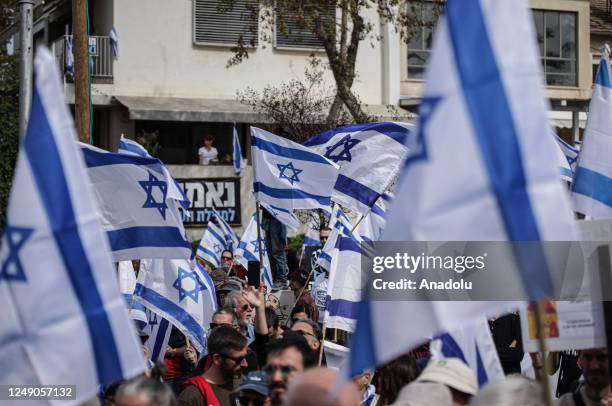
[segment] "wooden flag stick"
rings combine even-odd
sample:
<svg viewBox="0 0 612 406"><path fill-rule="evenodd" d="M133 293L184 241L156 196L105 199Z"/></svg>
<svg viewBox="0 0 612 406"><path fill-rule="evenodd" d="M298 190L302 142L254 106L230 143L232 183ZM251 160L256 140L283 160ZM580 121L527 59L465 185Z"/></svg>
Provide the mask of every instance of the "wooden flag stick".
<svg viewBox="0 0 612 406"><path fill-rule="evenodd" d="M544 306L545 301L539 301L534 303L536 326L536 333L538 340L541 355L543 362L546 358L547 347L546 342L546 338L544 334L544 322L543 318L545 309ZM544 399L547 406L553 406L554 404L552 399L551 388L546 368L544 368L541 374L537 374L544 393Z"/></svg>
<svg viewBox="0 0 612 406"><path fill-rule="evenodd" d="M324 348L325 337L326 335L327 323L325 322L323 323L322 332L322 339L320 344L318 360L318 366L320 367L322 363Z"/></svg>
<svg viewBox="0 0 612 406"><path fill-rule="evenodd" d="M260 206L259 201L256 201L256 217L257 229L258 251L259 256L260 276L260 284L264 284L264 268L263 263L262 246L260 228Z"/></svg>

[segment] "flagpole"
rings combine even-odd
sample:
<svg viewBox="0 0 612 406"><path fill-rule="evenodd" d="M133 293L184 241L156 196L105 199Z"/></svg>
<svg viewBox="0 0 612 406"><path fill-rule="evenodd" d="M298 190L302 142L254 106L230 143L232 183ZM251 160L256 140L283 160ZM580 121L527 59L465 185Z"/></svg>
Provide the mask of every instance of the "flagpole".
<svg viewBox="0 0 612 406"><path fill-rule="evenodd" d="M260 226L260 205L258 200L256 200L256 215L257 231L258 249L260 269L260 283L264 283L263 262L262 247L261 243Z"/></svg>
<svg viewBox="0 0 612 406"><path fill-rule="evenodd" d="M300 291L293 304L289 313L290 315L297 303L297 302L302 295L308 284L311 278L313 271L312 267L311 269L306 280L304 285ZM286 326L288 326L290 319L288 318L285 323Z"/></svg>
<svg viewBox="0 0 612 406"><path fill-rule="evenodd" d="M544 333L544 324L543 320L544 306L544 301L539 301L534 303L536 326L536 333L538 340L539 348L543 362L544 361L547 349L546 340ZM548 375L545 366L545 361L544 363L544 368L540 374L536 374L536 378L540 380L540 383L544 392L544 399L547 406L553 406L554 404L552 399L550 383L548 379Z"/></svg>
<svg viewBox="0 0 612 406"><path fill-rule="evenodd" d="M327 326L327 322L325 322L323 323L322 332L322 338L320 348L319 347L318 366L320 367L322 363L323 354L324 350L324 345L326 333Z"/></svg>

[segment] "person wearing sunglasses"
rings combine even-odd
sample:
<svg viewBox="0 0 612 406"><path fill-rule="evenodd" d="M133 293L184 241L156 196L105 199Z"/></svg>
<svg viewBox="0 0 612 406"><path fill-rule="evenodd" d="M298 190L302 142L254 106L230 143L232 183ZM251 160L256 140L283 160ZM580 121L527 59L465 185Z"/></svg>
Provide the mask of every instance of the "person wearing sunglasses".
<svg viewBox="0 0 612 406"><path fill-rule="evenodd" d="M268 344L267 363L263 370L266 372L270 398L272 405L281 405L285 398L288 386L294 377L306 369L316 366L317 362L317 358L316 353L312 350L303 336L299 332L285 332L282 338L273 340Z"/></svg>
<svg viewBox="0 0 612 406"><path fill-rule="evenodd" d="M196 376L186 381L183 385L183 389L178 398L179 405L212 405L231 406L230 396L237 388L243 373L243 369L247 367L247 341L245 337L231 326L222 325L211 330L207 343L207 347L211 363L210 367L204 374Z"/></svg>
<svg viewBox="0 0 612 406"><path fill-rule="evenodd" d="M585 382L584 384L577 392L564 394L558 401L558 406L577 406L612 405L612 396L610 388L610 381L608 369L608 352L607 348L597 348L595 349L588 349L579 351L578 358L578 364L582 370Z"/></svg>
<svg viewBox="0 0 612 406"><path fill-rule="evenodd" d="M268 394L267 382L265 373L259 371L255 371L249 373L243 380L237 392L233 394L234 404L241 406L270 406L271 404Z"/></svg>
<svg viewBox="0 0 612 406"><path fill-rule="evenodd" d="M303 335L306 340L314 352L318 351L320 347L322 338L321 331L318 324L309 319L304 319L302 320L298 320L293 323L291 327L291 331L297 332Z"/></svg>

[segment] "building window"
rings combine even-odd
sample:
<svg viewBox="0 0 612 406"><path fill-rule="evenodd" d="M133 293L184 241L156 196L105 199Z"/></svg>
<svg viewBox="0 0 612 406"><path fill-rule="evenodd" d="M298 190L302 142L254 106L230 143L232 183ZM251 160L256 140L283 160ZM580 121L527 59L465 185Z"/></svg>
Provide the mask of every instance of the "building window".
<svg viewBox="0 0 612 406"><path fill-rule="evenodd" d="M539 48L540 56L546 78L547 85L554 86L577 86L577 53L576 46L577 40L576 13L538 10L533 10L533 14Z"/></svg>
<svg viewBox="0 0 612 406"><path fill-rule="evenodd" d="M407 3L408 20L414 23L407 28L408 43L407 50L407 73L409 79L423 79L426 66L431 50L436 23L441 12L441 5L439 1L430 1L423 0L419 1L411 1Z"/></svg>
<svg viewBox="0 0 612 406"><path fill-rule="evenodd" d="M281 20L277 12L275 22L275 44L276 48L297 49L306 49L310 50L317 49L323 49L323 43L313 34L311 30L304 28L303 23L300 23L300 17L294 13L283 11ZM335 27L336 9L335 2L328 2L326 8L320 14L320 18L323 27L334 27L335 34Z"/></svg>
<svg viewBox="0 0 612 406"><path fill-rule="evenodd" d="M193 13L193 40L195 44L204 45L219 45L232 46L240 42L247 47L255 47L258 42L258 18L257 13L259 9L258 0L238 0L231 2L220 0L194 0ZM231 9L227 9L227 4L232 4Z"/></svg>

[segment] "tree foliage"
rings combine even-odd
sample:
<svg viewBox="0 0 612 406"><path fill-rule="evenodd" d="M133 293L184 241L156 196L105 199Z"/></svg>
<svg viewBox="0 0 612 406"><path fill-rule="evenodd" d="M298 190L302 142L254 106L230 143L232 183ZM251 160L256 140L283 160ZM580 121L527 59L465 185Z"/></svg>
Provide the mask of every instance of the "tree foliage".
<svg viewBox="0 0 612 406"><path fill-rule="evenodd" d="M3 230L6 218L6 209L10 192L19 144L19 75L17 58L14 56L0 55L0 121L2 124L0 127L0 230Z"/></svg>

